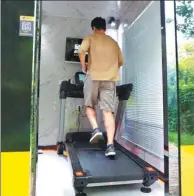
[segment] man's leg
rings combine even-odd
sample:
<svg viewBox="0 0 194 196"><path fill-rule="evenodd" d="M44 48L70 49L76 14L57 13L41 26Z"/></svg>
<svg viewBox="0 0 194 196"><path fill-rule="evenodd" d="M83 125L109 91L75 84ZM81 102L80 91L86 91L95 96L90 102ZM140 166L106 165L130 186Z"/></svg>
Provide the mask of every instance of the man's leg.
<svg viewBox="0 0 194 196"><path fill-rule="evenodd" d="M115 109L116 91L116 87L115 82L103 81L105 82L101 82L100 93L100 106L103 111L104 123L107 133L107 149L105 153L106 156L112 156L116 155L116 153L114 148L114 144L115 126L115 121L113 113L114 113Z"/></svg>
<svg viewBox="0 0 194 196"><path fill-rule="evenodd" d="M92 81L91 76L89 75L87 75L87 78L84 85L84 95L86 110L87 116L91 125L93 129L93 132L90 141L92 143L96 143L102 136L102 132L99 130L97 121L96 112L94 108L94 107L97 103L98 97L98 90L99 82L97 81Z"/></svg>
<svg viewBox="0 0 194 196"><path fill-rule="evenodd" d="M93 131L90 141L90 143L96 143L102 138L102 134L103 135L98 126L96 114L96 112L93 108L89 107L85 107L87 108L86 110L87 116L93 129Z"/></svg>
<svg viewBox="0 0 194 196"><path fill-rule="evenodd" d="M107 133L107 145L113 145L114 143L115 127L115 121L112 111L103 111L104 121L105 126Z"/></svg>
<svg viewBox="0 0 194 196"><path fill-rule="evenodd" d="M97 117L96 116L96 112L93 108L89 107L86 106L86 110L87 116L93 129L96 130L94 129L98 128Z"/></svg>

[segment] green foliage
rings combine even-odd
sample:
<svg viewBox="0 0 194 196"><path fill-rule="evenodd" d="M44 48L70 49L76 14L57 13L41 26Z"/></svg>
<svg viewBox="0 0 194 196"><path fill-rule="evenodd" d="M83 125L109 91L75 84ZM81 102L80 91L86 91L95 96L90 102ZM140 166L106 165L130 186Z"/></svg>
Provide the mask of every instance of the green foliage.
<svg viewBox="0 0 194 196"><path fill-rule="evenodd" d="M168 73L168 109L169 115L168 113L169 117L168 119L169 129L170 131L177 130L177 92L176 79L175 81L176 77L176 73L174 69L169 68Z"/></svg>
<svg viewBox="0 0 194 196"><path fill-rule="evenodd" d="M194 52L194 43L193 42L185 44L185 48L184 46L186 53L187 51L187 53L192 55Z"/></svg>
<svg viewBox="0 0 194 196"><path fill-rule="evenodd" d="M185 45L184 48L185 50L182 59L179 59L179 98L180 108L181 130L182 132L194 135L194 49L193 51L194 46L194 42ZM169 105L169 129L172 130L177 130L177 99L176 95L177 89L175 78L175 73L177 73L173 70L169 70L168 75L168 87L169 101L168 99Z"/></svg>
<svg viewBox="0 0 194 196"><path fill-rule="evenodd" d="M194 134L194 84L190 83L188 85L184 85L180 84L179 92L180 94L180 110L181 126L181 130L185 131L183 132Z"/></svg>
<svg viewBox="0 0 194 196"><path fill-rule="evenodd" d="M182 19L183 20L178 20L177 29L183 33L187 38L192 37L194 37L194 23L193 8L191 2L192 1L180 1L178 5L177 3L176 10L177 15L181 17Z"/></svg>
<svg viewBox="0 0 194 196"><path fill-rule="evenodd" d="M185 86L186 89L187 85L191 84L191 86L194 81L194 56L191 57L188 57L181 60L180 59L179 68L180 70L179 75L180 85Z"/></svg>
<svg viewBox="0 0 194 196"><path fill-rule="evenodd" d="M194 135L193 135L186 133L183 132L181 135L181 145L193 145L194 143ZM178 146L178 133L174 131L170 131L172 132L169 132L168 137L169 135L169 140L172 144L173 143Z"/></svg>

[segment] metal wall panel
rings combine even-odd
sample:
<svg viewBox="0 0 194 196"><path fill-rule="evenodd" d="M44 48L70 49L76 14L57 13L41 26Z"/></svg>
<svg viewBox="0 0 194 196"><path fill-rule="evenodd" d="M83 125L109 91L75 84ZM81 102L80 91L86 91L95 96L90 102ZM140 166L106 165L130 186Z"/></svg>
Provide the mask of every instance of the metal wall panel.
<svg viewBox="0 0 194 196"><path fill-rule="evenodd" d="M31 107L31 96L32 74L33 37L19 36L20 18L21 15L26 16L34 16L34 2L16 1L3 1L2 4L2 44L2 49L1 53L2 61L2 81L1 85L2 99L2 139L1 146L3 152L24 151L30 151L30 129Z"/></svg>

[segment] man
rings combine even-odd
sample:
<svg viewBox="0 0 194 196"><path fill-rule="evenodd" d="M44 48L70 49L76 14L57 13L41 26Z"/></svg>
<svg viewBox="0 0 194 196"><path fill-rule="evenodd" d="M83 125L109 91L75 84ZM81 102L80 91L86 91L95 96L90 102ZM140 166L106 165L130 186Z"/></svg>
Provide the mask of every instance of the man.
<svg viewBox="0 0 194 196"><path fill-rule="evenodd" d="M100 108L103 112L104 122L107 133L107 149L105 153L106 156L112 156L116 155L114 144L115 124L114 113L115 109L116 93L116 83L115 83L118 79L119 73L119 69L123 63L123 59L121 51L116 41L115 41L110 37L105 34L106 28L106 20L100 17L97 17L92 20L91 25L93 32L93 34L85 38L82 43L79 50L79 56L81 63L83 72L86 73L86 78L84 84L84 97L87 115L90 122L93 128L93 132L90 141L92 143L96 143L102 137L102 133L98 126L95 109L94 108L98 101ZM88 65L86 65L85 56L88 51Z"/></svg>

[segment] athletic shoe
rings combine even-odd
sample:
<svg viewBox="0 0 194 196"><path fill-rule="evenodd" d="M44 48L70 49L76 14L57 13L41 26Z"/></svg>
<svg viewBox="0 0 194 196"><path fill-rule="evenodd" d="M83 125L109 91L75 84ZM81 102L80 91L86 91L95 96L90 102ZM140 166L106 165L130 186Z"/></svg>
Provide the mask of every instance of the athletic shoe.
<svg viewBox="0 0 194 196"><path fill-rule="evenodd" d="M115 156L116 154L116 152L113 144L109 144L111 145L107 145L107 150L105 152L105 156L108 156L106 157L111 156Z"/></svg>
<svg viewBox="0 0 194 196"><path fill-rule="evenodd" d="M97 127L97 130L96 128L92 134L90 141L90 143L97 143L102 137L103 139L103 134Z"/></svg>

